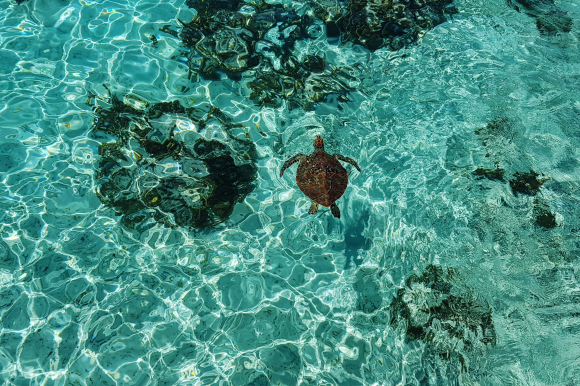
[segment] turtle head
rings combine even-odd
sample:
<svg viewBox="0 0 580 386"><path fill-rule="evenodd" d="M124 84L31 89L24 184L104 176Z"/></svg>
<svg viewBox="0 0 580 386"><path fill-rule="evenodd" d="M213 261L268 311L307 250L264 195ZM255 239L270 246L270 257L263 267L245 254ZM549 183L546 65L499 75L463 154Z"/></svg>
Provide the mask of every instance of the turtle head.
<svg viewBox="0 0 580 386"><path fill-rule="evenodd" d="M315 150L324 150L324 143L322 137L319 135L318 134L315 138L314 142L314 146Z"/></svg>

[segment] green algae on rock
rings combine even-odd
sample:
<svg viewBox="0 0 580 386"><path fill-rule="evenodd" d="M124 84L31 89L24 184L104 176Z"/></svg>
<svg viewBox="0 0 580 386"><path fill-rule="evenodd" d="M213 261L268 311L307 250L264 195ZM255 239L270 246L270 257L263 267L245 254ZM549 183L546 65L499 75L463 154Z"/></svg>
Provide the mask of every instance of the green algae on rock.
<svg viewBox="0 0 580 386"><path fill-rule="evenodd" d="M133 107L113 96L110 107L97 107L96 118L91 134L95 138L101 140L97 176L98 185L97 194L104 204L114 208L125 226L132 229L145 229L155 224L201 229L212 227L228 219L237 203L242 201L253 189L256 177L255 154L255 145L251 142L239 139L230 134L229 129L237 126L218 109L212 106L203 110L196 107L185 108L179 101L163 102L151 105L141 102L141 109ZM216 121L223 129L225 140L207 139L198 133L211 120ZM196 126L198 130L182 130L175 134L177 123ZM112 136L116 142L109 142Z"/></svg>

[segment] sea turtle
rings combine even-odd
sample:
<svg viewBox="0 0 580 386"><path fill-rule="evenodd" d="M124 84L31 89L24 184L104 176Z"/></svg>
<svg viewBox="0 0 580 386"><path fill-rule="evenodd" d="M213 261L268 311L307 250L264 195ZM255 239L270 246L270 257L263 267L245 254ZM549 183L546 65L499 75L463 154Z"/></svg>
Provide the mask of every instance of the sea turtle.
<svg viewBox="0 0 580 386"><path fill-rule="evenodd" d="M314 141L314 151L311 155L298 154L292 157L285 162L280 172L280 177L282 177L286 169L295 163L300 162L297 169L296 178L297 184L301 191L313 201L308 213L313 214L317 213L319 204L330 208L334 217L340 218L340 211L335 202L343 195L348 184L348 175L346 169L341 165L339 161L347 162L353 165L360 173L361 169L353 159L338 154L330 155L324 150L324 143L322 137L318 135Z"/></svg>

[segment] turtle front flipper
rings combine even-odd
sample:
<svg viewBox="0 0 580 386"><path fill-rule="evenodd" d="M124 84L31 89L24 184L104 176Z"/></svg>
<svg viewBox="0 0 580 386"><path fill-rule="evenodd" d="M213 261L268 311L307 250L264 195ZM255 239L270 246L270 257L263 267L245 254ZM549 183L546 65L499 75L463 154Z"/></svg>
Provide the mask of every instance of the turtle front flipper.
<svg viewBox="0 0 580 386"><path fill-rule="evenodd" d="M336 218L340 218L340 211L336 203L333 203L330 207L331 212L334 217Z"/></svg>
<svg viewBox="0 0 580 386"><path fill-rule="evenodd" d="M293 164L297 162L301 162L306 156L303 154L297 154L286 161L283 165L280 172L280 177L282 177L286 169L293 165Z"/></svg>
<svg viewBox="0 0 580 386"><path fill-rule="evenodd" d="M319 208L319 204L315 202L313 202L308 212L308 214L312 214L310 215L317 213Z"/></svg>
<svg viewBox="0 0 580 386"><path fill-rule="evenodd" d="M337 154L332 155L338 160L341 161L346 162L352 165L360 172L361 172L361 170L357 163L352 158L341 156L343 155Z"/></svg>

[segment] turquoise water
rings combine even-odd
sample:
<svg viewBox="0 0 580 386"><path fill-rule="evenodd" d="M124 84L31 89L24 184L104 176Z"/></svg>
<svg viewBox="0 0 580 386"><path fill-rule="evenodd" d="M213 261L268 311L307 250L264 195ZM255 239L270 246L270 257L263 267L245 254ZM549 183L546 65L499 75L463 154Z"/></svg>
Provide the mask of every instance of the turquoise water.
<svg viewBox="0 0 580 386"><path fill-rule="evenodd" d="M264 67L228 74L221 70L204 77L189 70L199 58L176 35L197 13L183 2L31 0L0 2L0 232L0 381L5 385L572 385L580 384L579 146L580 142L580 5L574 1L456 0L444 21L422 32L418 40L400 47L371 48L327 36L320 22L292 47L294 56L318 55L326 60L320 76L331 90L321 98L311 83L287 89L286 97L269 85L258 100L249 85ZM335 219L326 207L308 216L311 201L296 187L294 166L278 177L283 161L298 153L310 154L315 135L323 136L327 151L355 159L362 172L346 164L350 186L337 202L342 218ZM300 14L307 5L285 1L279 4ZM284 65L274 51L263 50L277 69ZM344 3L319 2L332 13Z"/></svg>

